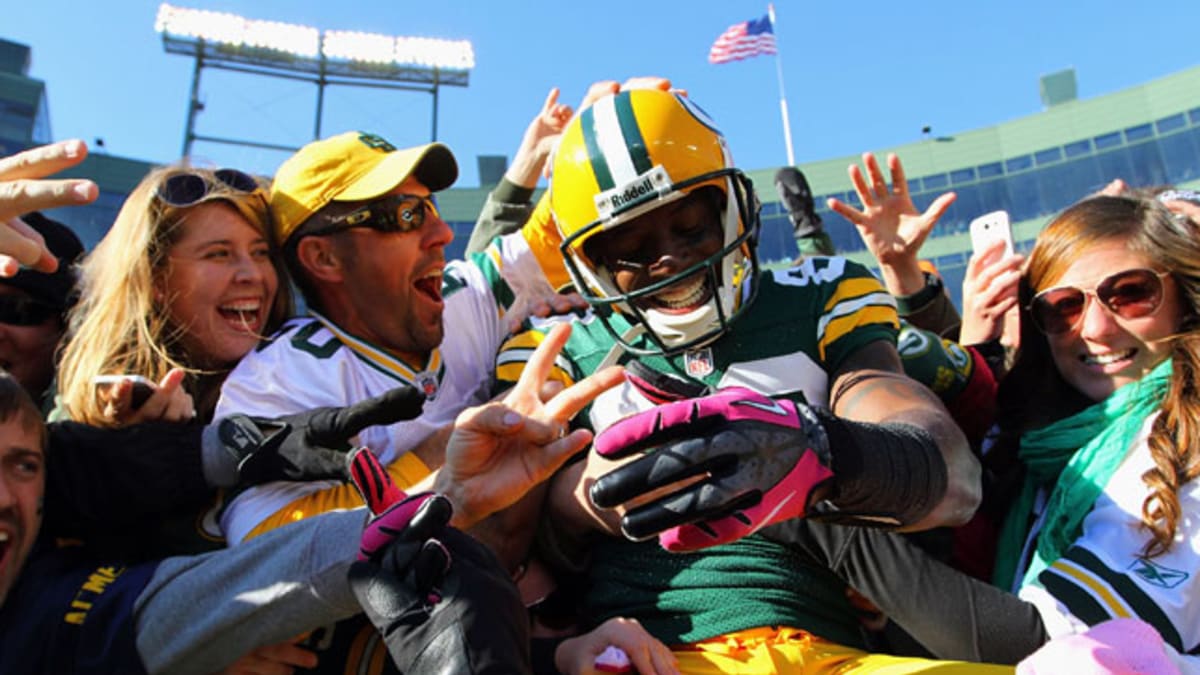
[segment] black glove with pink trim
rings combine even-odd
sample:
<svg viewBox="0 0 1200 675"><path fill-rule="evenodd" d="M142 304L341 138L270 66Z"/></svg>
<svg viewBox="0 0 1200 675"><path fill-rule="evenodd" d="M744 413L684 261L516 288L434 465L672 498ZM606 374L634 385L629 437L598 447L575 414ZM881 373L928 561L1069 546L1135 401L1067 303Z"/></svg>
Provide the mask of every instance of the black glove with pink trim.
<svg viewBox="0 0 1200 675"><path fill-rule="evenodd" d="M518 674L531 672L527 615L516 588L492 552L478 541L448 525L452 511L450 502L442 495L429 493L407 496L393 484L390 477L369 449L359 449L351 459L351 478L374 515L363 533L358 560L348 571L351 588L366 614L383 637L395 665L404 673Z"/></svg>
<svg viewBox="0 0 1200 675"><path fill-rule="evenodd" d="M833 478L828 440L819 420L807 406L788 400L775 400L743 387L730 387L704 397L672 402L618 421L595 437L594 448L600 455L614 460L642 451L650 452L598 478L590 488L589 497L598 508L613 508L666 486L691 479L691 483L627 512L620 523L623 531L630 539L643 540L657 535L662 548L673 551L689 551L734 541L773 523L806 515L817 491Z"/></svg>

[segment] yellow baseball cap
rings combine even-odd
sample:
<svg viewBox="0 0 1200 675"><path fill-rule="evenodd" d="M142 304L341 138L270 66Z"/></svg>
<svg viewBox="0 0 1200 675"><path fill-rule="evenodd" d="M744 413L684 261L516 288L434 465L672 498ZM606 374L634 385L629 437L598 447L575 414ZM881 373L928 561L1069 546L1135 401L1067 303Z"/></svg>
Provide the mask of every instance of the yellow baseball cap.
<svg viewBox="0 0 1200 675"><path fill-rule="evenodd" d="M312 216L333 201L362 201L386 194L413 174L433 193L453 185L458 173L456 160L449 148L439 142L399 150L380 136L364 132L353 131L310 143L284 162L276 172L270 194L270 203L277 240L282 246Z"/></svg>

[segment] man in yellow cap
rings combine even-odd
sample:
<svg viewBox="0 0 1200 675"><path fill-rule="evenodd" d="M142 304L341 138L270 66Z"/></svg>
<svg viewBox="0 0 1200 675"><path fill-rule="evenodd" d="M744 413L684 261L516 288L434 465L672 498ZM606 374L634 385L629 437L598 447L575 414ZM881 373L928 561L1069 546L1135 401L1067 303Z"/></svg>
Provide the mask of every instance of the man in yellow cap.
<svg viewBox="0 0 1200 675"><path fill-rule="evenodd" d="M217 414L233 412L270 417L316 407L346 405L408 383L426 394L427 401L421 418L364 432L359 440L376 454L403 488L412 485L441 464L448 427L465 407L485 402L496 351L506 333L504 314L517 291L500 274L501 266L520 266L520 273L505 272L510 279L541 275L521 236L503 239L469 261L445 262L445 248L454 234L440 217L432 194L451 185L457 177L456 159L446 146L436 143L400 150L374 133L349 132L308 144L279 166L270 197L276 235L310 312L287 323L274 337L240 363L225 381ZM355 506L359 500L352 488L324 483L276 483L238 494L221 517L221 527L231 545L314 513Z"/></svg>

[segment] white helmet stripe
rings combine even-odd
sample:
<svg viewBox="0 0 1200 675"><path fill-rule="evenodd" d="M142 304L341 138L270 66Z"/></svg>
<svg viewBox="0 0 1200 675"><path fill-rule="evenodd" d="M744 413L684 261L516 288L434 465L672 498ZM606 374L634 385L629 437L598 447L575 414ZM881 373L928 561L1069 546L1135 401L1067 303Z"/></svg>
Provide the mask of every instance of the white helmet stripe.
<svg viewBox="0 0 1200 675"><path fill-rule="evenodd" d="M615 104L616 97L610 96L602 99L593 106L593 115L596 141L609 169L614 185L619 186L633 181L639 176L630 153L617 114Z"/></svg>

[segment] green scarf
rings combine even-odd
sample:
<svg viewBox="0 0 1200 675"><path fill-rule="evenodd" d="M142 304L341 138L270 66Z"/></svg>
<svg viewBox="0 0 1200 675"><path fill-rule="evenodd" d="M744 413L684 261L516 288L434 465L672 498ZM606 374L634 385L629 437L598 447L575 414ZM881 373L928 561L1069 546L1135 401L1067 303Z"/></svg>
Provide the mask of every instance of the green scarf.
<svg viewBox="0 0 1200 675"><path fill-rule="evenodd" d="M1023 433L1020 440L1019 457L1027 470L1022 488L1005 521L1000 533L993 583L1005 589L1012 589L1029 526L1036 494L1039 488L1053 485L1034 553L1021 584L1025 586L1059 558L1080 535L1083 520L1125 456L1148 416L1157 410L1166 391L1172 369L1171 360L1167 359L1138 381L1122 387L1105 399L1076 414L1042 428Z"/></svg>

